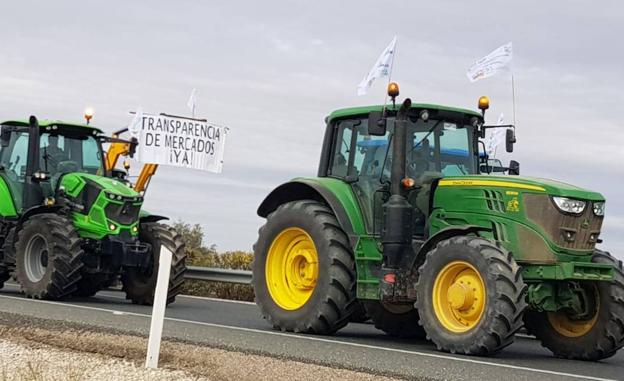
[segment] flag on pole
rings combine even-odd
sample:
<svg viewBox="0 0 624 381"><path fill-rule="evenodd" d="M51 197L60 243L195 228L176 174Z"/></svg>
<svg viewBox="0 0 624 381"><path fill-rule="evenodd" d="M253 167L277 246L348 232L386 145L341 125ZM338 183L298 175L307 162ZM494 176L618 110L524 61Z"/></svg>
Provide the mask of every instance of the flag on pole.
<svg viewBox="0 0 624 381"><path fill-rule="evenodd" d="M394 37L388 46L383 51L366 77L362 80L358 86L358 95L365 95L367 91L377 78L389 77L391 74L394 57L396 43L397 41L397 36Z"/></svg>
<svg viewBox="0 0 624 381"><path fill-rule="evenodd" d="M496 155L497 147L504 142L506 133L504 128L496 128L491 130L489 135L485 144L487 153L490 158L492 158ZM504 121L504 116L501 112L496 125L502 125Z"/></svg>
<svg viewBox="0 0 624 381"><path fill-rule="evenodd" d="M143 112L141 107L138 107L133 117L133 118L128 126L128 130L132 137L137 138L139 137L141 130L142 126Z"/></svg>
<svg viewBox="0 0 624 381"><path fill-rule="evenodd" d="M187 102L187 105L190 110L194 119L195 116L196 102L196 90L197 89L193 88L189 98Z"/></svg>
<svg viewBox="0 0 624 381"><path fill-rule="evenodd" d="M493 52L475 62L469 69L467 73L470 82L474 82L492 76L502 69L508 66L512 58L512 43L510 42L493 51Z"/></svg>

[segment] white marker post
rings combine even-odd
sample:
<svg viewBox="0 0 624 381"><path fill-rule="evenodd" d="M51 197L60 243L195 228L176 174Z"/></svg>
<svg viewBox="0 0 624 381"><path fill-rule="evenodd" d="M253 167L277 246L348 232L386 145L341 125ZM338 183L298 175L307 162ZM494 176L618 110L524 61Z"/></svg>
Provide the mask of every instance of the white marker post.
<svg viewBox="0 0 624 381"><path fill-rule="evenodd" d="M170 275L172 258L172 252L162 244L160 251L159 264L153 307L145 367L154 369L158 368L158 363L162 334Z"/></svg>

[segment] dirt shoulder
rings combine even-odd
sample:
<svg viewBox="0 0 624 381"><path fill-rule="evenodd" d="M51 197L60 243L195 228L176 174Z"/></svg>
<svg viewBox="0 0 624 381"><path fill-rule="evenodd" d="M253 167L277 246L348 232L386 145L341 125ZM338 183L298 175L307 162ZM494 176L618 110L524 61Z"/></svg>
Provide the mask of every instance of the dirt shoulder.
<svg viewBox="0 0 624 381"><path fill-rule="evenodd" d="M116 379L149 380L185 379L194 380L289 380L296 379L301 381L325 379L385 381L394 379L360 372L317 365L178 342L164 341L161 350L160 371L149 371L144 369L147 338L120 332L107 332L91 327L41 319L35 319L12 314L0 313L0 380L105 380Z"/></svg>

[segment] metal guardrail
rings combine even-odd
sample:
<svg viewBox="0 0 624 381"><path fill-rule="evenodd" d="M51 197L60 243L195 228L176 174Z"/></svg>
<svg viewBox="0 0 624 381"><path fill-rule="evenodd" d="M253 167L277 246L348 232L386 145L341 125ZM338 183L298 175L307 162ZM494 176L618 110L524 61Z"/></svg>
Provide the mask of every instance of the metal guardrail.
<svg viewBox="0 0 624 381"><path fill-rule="evenodd" d="M184 275L184 278L188 280L195 280L219 282L239 284L251 284L252 272L245 270L239 270L216 268L188 266Z"/></svg>

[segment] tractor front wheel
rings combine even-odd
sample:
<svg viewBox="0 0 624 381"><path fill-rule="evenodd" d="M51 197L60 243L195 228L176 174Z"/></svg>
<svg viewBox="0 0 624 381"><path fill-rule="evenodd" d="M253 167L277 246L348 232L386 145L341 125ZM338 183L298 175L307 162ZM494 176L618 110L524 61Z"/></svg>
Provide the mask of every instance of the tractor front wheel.
<svg viewBox="0 0 624 381"><path fill-rule="evenodd" d="M612 282L587 282L581 284L588 298L585 302L589 312L586 316L574 316L571 311L544 312L528 311L525 315L525 325L528 332L534 335L541 341L542 345L551 351L557 357L580 360L600 360L613 356L618 350L624 346L624 272L622 262L614 258L607 252L596 250L592 262L613 265L615 278Z"/></svg>
<svg viewBox="0 0 624 381"><path fill-rule="evenodd" d="M521 276L520 268L510 253L490 241L478 237L460 236L450 238L439 242L436 247L427 254L425 261L419 269L419 278L416 285L417 293L416 306L420 315L421 323L430 339L434 342L439 350L455 353L473 355L486 355L495 353L512 343L516 332L522 327L522 318L526 305L525 296L526 286Z"/></svg>
<svg viewBox="0 0 624 381"><path fill-rule="evenodd" d="M80 271L83 265L81 258L83 254L80 238L70 219L61 215L45 213L30 217L23 225L18 234L16 245L16 279L27 297L41 299L60 299L70 295L74 292L81 277Z"/></svg>
<svg viewBox="0 0 624 381"><path fill-rule="evenodd" d="M364 304L367 313L373 322L376 328L381 330L391 336L403 338L408 338L423 339L427 336L424 330L419 324L419 315L417 310L410 304L390 304L385 302L375 301L365 301Z"/></svg>
<svg viewBox="0 0 624 381"><path fill-rule="evenodd" d="M184 281L184 273L186 269L185 260L186 260L185 247L182 236L172 228L166 225L157 223L142 223L140 227L139 237L140 241L151 245L151 265L147 268L141 268L129 267L124 269L121 278L124 292L126 293L126 299L130 299L134 304L152 305L154 301L154 295L158 272L158 262L160 255L161 245L166 247L173 253L167 298L167 304L174 302L176 296L180 293L182 285Z"/></svg>
<svg viewBox="0 0 624 381"><path fill-rule="evenodd" d="M341 228L332 210L322 203L312 200L301 200L283 204L268 216L266 224L260 229L258 241L254 246L253 279L252 283L256 297L256 301L264 318L276 329L284 331L330 334L347 325L355 304L355 276L354 261L347 236Z"/></svg>

